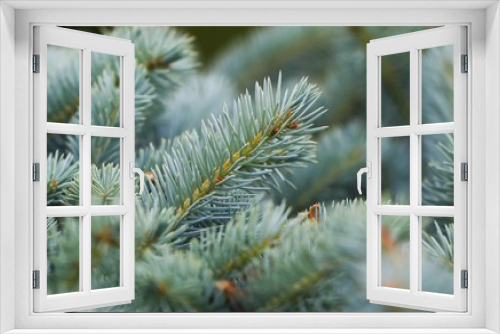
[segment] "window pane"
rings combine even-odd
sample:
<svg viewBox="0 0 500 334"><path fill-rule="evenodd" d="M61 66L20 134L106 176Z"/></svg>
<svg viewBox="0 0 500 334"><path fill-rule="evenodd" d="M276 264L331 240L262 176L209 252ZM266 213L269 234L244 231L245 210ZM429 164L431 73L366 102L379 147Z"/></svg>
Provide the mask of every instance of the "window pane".
<svg viewBox="0 0 500 334"><path fill-rule="evenodd" d="M92 278L91 289L100 289L120 286L120 216L93 216L91 219L91 254Z"/></svg>
<svg viewBox="0 0 500 334"><path fill-rule="evenodd" d="M422 235L422 291L449 294L454 294L454 219L450 217L421 217Z"/></svg>
<svg viewBox="0 0 500 334"><path fill-rule="evenodd" d="M453 51L453 46L450 45L427 49L423 49L421 53L422 73L421 83L422 107L422 124L430 123L453 122L454 118L454 101L453 90L454 86Z"/></svg>
<svg viewBox="0 0 500 334"><path fill-rule="evenodd" d="M381 204L400 205L409 205L409 174L410 170L409 165L409 158L410 142L409 137L392 137L388 138L381 138L381 197Z"/></svg>
<svg viewBox="0 0 500 334"><path fill-rule="evenodd" d="M91 54L91 105L92 109L91 116L91 124L99 126L110 126L119 127L120 125L120 57L117 56L93 52Z"/></svg>
<svg viewBox="0 0 500 334"><path fill-rule="evenodd" d="M121 203L120 198L120 147L121 138L99 137L91 137L91 144L92 148L91 159L92 166L91 173L91 205L118 205Z"/></svg>
<svg viewBox="0 0 500 334"><path fill-rule="evenodd" d="M381 232L380 237L381 253L381 279L380 286L404 289L409 289L410 275L410 259L409 255L410 247L410 221L409 216L381 216Z"/></svg>
<svg viewBox="0 0 500 334"><path fill-rule="evenodd" d="M80 217L71 217L57 218L49 217L47 220L47 293L48 295L79 291L80 285L79 275L80 271L79 268L80 264L79 227Z"/></svg>
<svg viewBox="0 0 500 334"><path fill-rule="evenodd" d="M80 77L80 50L51 45L47 45L47 121L61 123L79 123Z"/></svg>
<svg viewBox="0 0 500 334"><path fill-rule="evenodd" d="M454 206L454 141L453 134L440 134L436 135L422 135L422 205L449 206Z"/></svg>
<svg viewBox="0 0 500 334"><path fill-rule="evenodd" d="M80 137L76 135L47 134L47 206L69 206L80 205L79 168L79 155Z"/></svg>
<svg viewBox="0 0 500 334"><path fill-rule="evenodd" d="M381 56L381 117L382 127L409 125L410 105L410 52Z"/></svg>

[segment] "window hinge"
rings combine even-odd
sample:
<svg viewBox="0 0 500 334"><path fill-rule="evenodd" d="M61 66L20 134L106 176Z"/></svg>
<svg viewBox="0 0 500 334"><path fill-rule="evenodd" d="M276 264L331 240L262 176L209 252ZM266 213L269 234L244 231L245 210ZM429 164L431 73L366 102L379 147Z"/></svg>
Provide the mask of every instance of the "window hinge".
<svg viewBox="0 0 500 334"><path fill-rule="evenodd" d="M40 73L40 55L36 54L34 54L33 57L33 73Z"/></svg>
<svg viewBox="0 0 500 334"><path fill-rule="evenodd" d="M32 276L32 281L33 281L32 285L33 289L40 289L40 271L38 270L34 270Z"/></svg>
<svg viewBox="0 0 500 334"><path fill-rule="evenodd" d="M467 289L468 287L468 271L466 270L461 270L461 288L463 289Z"/></svg>
<svg viewBox="0 0 500 334"><path fill-rule="evenodd" d="M468 181L468 164L466 163L461 163L461 181Z"/></svg>
<svg viewBox="0 0 500 334"><path fill-rule="evenodd" d="M33 181L38 182L40 181L40 165L39 163L35 163L33 164L32 177Z"/></svg>
<svg viewBox="0 0 500 334"><path fill-rule="evenodd" d="M463 54L462 56L461 54L461 73L468 73L468 55Z"/></svg>

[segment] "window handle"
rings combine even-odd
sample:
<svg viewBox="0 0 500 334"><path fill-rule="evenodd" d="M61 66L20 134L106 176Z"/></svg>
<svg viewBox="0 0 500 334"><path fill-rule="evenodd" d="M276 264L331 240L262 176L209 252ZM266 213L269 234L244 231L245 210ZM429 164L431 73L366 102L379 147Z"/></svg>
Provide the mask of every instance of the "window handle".
<svg viewBox="0 0 500 334"><path fill-rule="evenodd" d="M134 167L134 162L130 162L129 165L130 177L132 180L135 176L135 173L139 174L140 187L139 194L142 195L144 188L144 172L139 168Z"/></svg>
<svg viewBox="0 0 500 334"><path fill-rule="evenodd" d="M362 194L361 187L361 177L363 173L367 173L367 178L371 178L371 162L368 162L367 164L368 166L364 168L361 168L357 173L357 188L360 195Z"/></svg>

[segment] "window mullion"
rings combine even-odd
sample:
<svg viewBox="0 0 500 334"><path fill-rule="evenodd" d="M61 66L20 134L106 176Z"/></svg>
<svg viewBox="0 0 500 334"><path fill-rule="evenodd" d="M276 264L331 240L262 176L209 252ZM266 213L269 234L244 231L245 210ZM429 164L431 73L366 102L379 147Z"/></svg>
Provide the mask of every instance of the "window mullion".
<svg viewBox="0 0 500 334"><path fill-rule="evenodd" d="M128 213L130 209L123 205L102 205L94 206L96 205L90 207L90 212L92 216L108 216L123 215Z"/></svg>
<svg viewBox="0 0 500 334"><path fill-rule="evenodd" d="M419 218L412 210L410 213L410 289L411 293L416 293L418 290L420 271L419 241L420 237L419 228ZM410 126L412 129L418 125L419 109L419 82L420 72L418 49L415 48L410 51ZM410 207L413 208L418 205L419 195L420 181L418 177L419 153L419 136L412 131L410 134Z"/></svg>
<svg viewBox="0 0 500 334"><path fill-rule="evenodd" d="M90 213L91 197L91 135L89 130L82 136L81 163L80 169L81 173L80 187L82 190L82 196L83 206L89 209L82 219L83 224L81 238L82 255L81 268L83 283L83 291L89 293L91 290L91 217ZM91 50L88 48L83 49L82 73L81 98L82 102L81 109L81 113L82 125L89 129L91 124Z"/></svg>
<svg viewBox="0 0 500 334"><path fill-rule="evenodd" d="M424 128L423 131L417 131L421 129L416 129L415 135L417 136L416 143L418 145L417 152L417 165L416 167L417 173L416 177L418 186L416 190L417 198L417 207L412 207L413 213L419 215L417 218L417 240L418 262L418 279L417 292L422 292L422 256L423 252L422 243L422 211L424 210L422 207L422 135L427 134L434 134L432 131L425 131L434 127L444 132L443 126L446 126L453 134L453 123L439 123L423 125L422 118L422 51L421 49L417 50L418 77L416 81L417 82L418 98L418 103L416 119L417 119L417 124L414 128ZM419 213L418 209L423 209Z"/></svg>
<svg viewBox="0 0 500 334"><path fill-rule="evenodd" d="M377 214L378 215L387 215L404 216L408 216L411 212L411 207L408 205L374 205L373 208L373 213Z"/></svg>
<svg viewBox="0 0 500 334"><path fill-rule="evenodd" d="M415 134L422 135L430 135L448 133L454 133L454 123L452 122L449 122L445 123L441 123L421 124L417 125L413 127L412 126L412 130ZM420 112L419 118L421 118L421 114ZM421 95L421 92L419 92L419 95ZM420 96L420 101L422 100Z"/></svg>
<svg viewBox="0 0 500 334"><path fill-rule="evenodd" d="M373 132L374 136L381 138L394 137L404 136L408 136L412 133L419 135L429 135L449 133L454 133L454 122L448 122L446 123L441 123L423 124L399 126L389 127L383 127L374 129Z"/></svg>
<svg viewBox="0 0 500 334"><path fill-rule="evenodd" d="M128 130L121 127L119 128L113 127L95 126L91 126L89 130L91 134L91 135L95 136L104 137L118 138L122 138L128 135L129 131Z"/></svg>
<svg viewBox="0 0 500 334"><path fill-rule="evenodd" d="M84 274L83 265L85 260L84 255L85 250L83 245L84 227L84 220L83 216L79 216L79 291L84 291ZM79 145L79 163L80 161L79 176L80 183L79 190L79 205L83 207L84 188L82 182L84 179L82 168L84 160L84 156L83 143L82 136L80 136ZM84 81L83 77L84 73L83 60L83 50L80 50L79 55L79 110L83 112L83 93ZM78 127L83 127L83 121L82 116L80 114ZM52 124L47 124L48 128Z"/></svg>
<svg viewBox="0 0 500 334"><path fill-rule="evenodd" d="M58 134L77 135L84 135L89 130L85 126L78 124L57 123L47 122L46 127L46 131L49 135L50 133L54 134ZM82 103L80 100L80 105L79 107L81 111ZM82 90L83 89L80 89L80 95Z"/></svg>

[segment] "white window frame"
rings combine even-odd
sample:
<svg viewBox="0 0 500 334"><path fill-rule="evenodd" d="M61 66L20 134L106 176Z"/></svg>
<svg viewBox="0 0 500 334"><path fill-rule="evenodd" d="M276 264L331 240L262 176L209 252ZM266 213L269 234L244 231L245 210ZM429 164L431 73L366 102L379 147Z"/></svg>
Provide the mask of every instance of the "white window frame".
<svg viewBox="0 0 500 334"><path fill-rule="evenodd" d="M123 2L119 4L106 1L53 2L49 1L23 2L7 1L1 4L0 23L2 28L0 38L1 93L0 154L1 243L0 254L1 331L14 329L13 333L38 333L37 329L60 329L61 333L70 333L83 328L89 333L105 333L105 329L131 333L146 333L148 329L161 329L166 333L182 332L178 328L192 328L190 332L235 333L239 327L242 332L280 332L295 328L295 332L339 333L348 328L350 333L416 333L410 328L419 328L418 333L492 333L500 331L500 265L499 261L500 177L498 170L500 163L499 109L500 71L500 14L497 1L436 1L430 2L404 1L358 1L270 1L220 2L216 1L192 2ZM472 237L468 247L469 288L468 292L469 312L424 314L417 313L349 314L336 313L330 314L90 314L33 314L31 281L32 255L32 184L30 180L32 148L32 105L28 97L32 96L31 56L32 28L35 24L72 25L343 25L437 25L458 24L467 25L469 33L469 108L468 123L470 163L469 182L468 235ZM15 188L15 202L7 200L12 193ZM121 5L136 9L115 9ZM15 127L15 132L9 130L8 126ZM16 136L14 145L10 136ZM61 6L74 7L61 10ZM116 8L103 11L103 7ZM15 212L8 208L14 204ZM12 36L15 29L15 42Z"/></svg>
<svg viewBox="0 0 500 334"><path fill-rule="evenodd" d="M42 25L34 27L34 53L39 55L39 73L33 74L34 86L34 120L34 162L39 164L39 181L33 184L34 221L34 269L39 271L39 288L34 290L34 312L69 311L127 303L134 299L135 291L135 258L134 231L135 203L133 170L135 162L135 120L134 113L135 83L135 45L128 40L56 27ZM79 290L76 292L47 295L47 230L45 222L48 217L79 217ZM48 45L70 48L78 52L80 60L79 93L79 124L68 124L47 122L47 80L48 76L47 49ZM78 135L80 144L79 161L80 202L78 206L47 206L47 137L48 133ZM119 57L120 103L120 125L115 127L92 125L91 114L91 52L96 52ZM119 286L102 289L91 289L91 234L92 216L119 216L120 239L119 244L120 258ZM116 205L91 205L91 140L93 136L116 138L120 141L120 203Z"/></svg>
<svg viewBox="0 0 500 334"><path fill-rule="evenodd" d="M372 40L367 46L367 161L371 175L367 181L367 298L373 303L435 311L450 311L463 312L467 310L467 290L462 288L460 278L461 270L467 270L466 228L467 208L467 182L461 180L460 163L467 163L467 135L466 126L467 104L467 74L461 71L461 56L467 54L466 26L451 25L432 29ZM421 220L423 216L432 217L454 217L454 253L453 294L440 294L422 291L422 245ZM422 123L422 80L422 50L447 45L453 47L453 61L454 85L453 122L426 124ZM422 205L422 136L425 135L454 133L454 206L432 206ZM408 217L410 233L409 244L409 289L400 289L382 286L381 245L381 229L382 217L390 215ZM410 89L409 96L409 124L398 126L383 126L382 121L381 83L382 57L403 52L409 54ZM381 196L382 186L382 138L404 137L409 139L409 205L395 205L383 204Z"/></svg>

